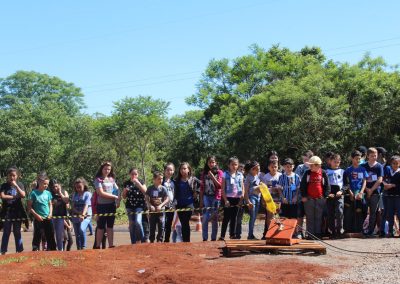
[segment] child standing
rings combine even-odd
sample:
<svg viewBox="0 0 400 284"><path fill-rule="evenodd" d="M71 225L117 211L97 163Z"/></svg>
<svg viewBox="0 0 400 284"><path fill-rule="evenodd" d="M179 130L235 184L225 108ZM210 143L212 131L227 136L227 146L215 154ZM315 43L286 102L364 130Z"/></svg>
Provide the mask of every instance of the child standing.
<svg viewBox="0 0 400 284"><path fill-rule="evenodd" d="M396 212L399 220L400 220L400 156L393 156L390 160L391 166L386 168L384 187L385 204L384 204L386 212L386 218L388 222L388 237L394 237L393 229L394 225L394 217ZM386 219L382 219L382 223L385 223Z"/></svg>
<svg viewBox="0 0 400 284"><path fill-rule="evenodd" d="M346 233L358 233L362 232L363 224L364 220L366 216L365 204L363 198L366 185L366 181L368 174L365 169L366 168L360 166L360 163L362 155L360 151L356 150L351 153L352 165L345 170L344 175L344 185L350 188L345 192L349 194L345 196L344 201L344 229Z"/></svg>
<svg viewBox="0 0 400 284"><path fill-rule="evenodd" d="M115 175L112 166L111 162L104 162L100 167L96 175L94 182L94 186L96 190L97 196L97 214L115 214L120 201L118 187L114 179ZM103 238L104 232L106 229L109 248L114 247L113 241L114 233L113 229L115 220L115 215L110 216L98 216L97 221L96 244L97 249L101 243Z"/></svg>
<svg viewBox="0 0 400 284"><path fill-rule="evenodd" d="M300 195L299 193L300 179L298 175L293 172L294 167L294 163L292 159L286 158L283 162L284 173L280 176L278 181L278 185L282 193L281 200L281 216L292 219L296 219L298 215L297 213L298 209L298 203L297 201Z"/></svg>
<svg viewBox="0 0 400 284"><path fill-rule="evenodd" d="M302 156L302 158L303 164L298 165L295 171L295 173L299 176L300 180L302 179L306 171L309 170L309 163L308 165L309 159L313 156L314 156L313 152L311 150L307 150ZM303 227L304 219L305 215L304 204L301 200L301 198L298 198L297 223L298 221L298 233L297 238L302 238L304 234L303 233Z"/></svg>
<svg viewBox="0 0 400 284"><path fill-rule="evenodd" d="M302 161L303 163L298 165L296 168L295 172L302 180L302 178L307 170L309 170L309 163L308 165L309 159L313 156L314 156L313 152L311 150L307 150L307 151L303 153L302 157Z"/></svg>
<svg viewBox="0 0 400 284"><path fill-rule="evenodd" d="M374 232L377 223L377 219L379 214L379 205L381 189L381 185L383 180L384 173L383 172L383 166L377 162L378 152L376 148L369 148L367 151L367 162L362 165L365 169L368 174L365 191L366 193L366 199L369 211L369 222L367 236L372 236Z"/></svg>
<svg viewBox="0 0 400 284"><path fill-rule="evenodd" d="M321 168L322 160L318 156L314 156L309 159L309 165L310 169L306 171L301 181L300 189L301 189L302 202L304 203L304 206L306 218L307 232L311 234L309 237L315 236L319 238L323 235L321 233L323 217L323 212L325 204L325 199L328 195L330 191L329 181L326 172Z"/></svg>
<svg viewBox="0 0 400 284"><path fill-rule="evenodd" d="M224 210L224 214L221 231L221 235L220 240L224 240L228 224L230 222L230 229L229 231L231 240L237 238L236 233L238 206L240 202L243 198L245 190L244 187L244 178L242 173L238 172L239 161L237 157L232 157L229 159L228 166L229 170L225 172L222 181L222 198L225 204Z"/></svg>
<svg viewBox="0 0 400 284"><path fill-rule="evenodd" d="M237 214L236 223L235 238L237 239L241 239L242 229L242 224L243 216L245 209L244 199L241 199L241 200L238 206L238 210ZM245 178L247 174L245 171L245 164L241 163L239 163L238 172L242 173L245 181ZM246 161L246 163L250 162L251 161Z"/></svg>
<svg viewBox="0 0 400 284"><path fill-rule="evenodd" d="M177 204L176 209L187 209L182 211L178 212L178 216L181 223L182 231L182 236L183 242L190 242L190 220L194 206L194 202L198 195L197 190L199 187L200 181L196 177L192 176L192 170L188 162L182 162L178 169L178 175L175 184L175 197Z"/></svg>
<svg viewBox="0 0 400 284"><path fill-rule="evenodd" d="M167 190L162 184L163 178L163 174L160 172L153 172L153 185L148 188L146 192L146 195L150 210L150 234L149 238L151 243L153 243L155 239L155 232L157 226L157 242L162 242L164 232L165 220L164 212L162 212L165 208L165 206L169 201Z"/></svg>
<svg viewBox="0 0 400 284"><path fill-rule="evenodd" d="M218 225L218 214L220 205L221 197L221 188L223 172L218 169L216 160L215 156L211 156L207 158L200 180L200 208L206 207L203 215L202 222L202 233L203 241L208 241L208 224L211 219L212 226L211 241L215 241L217 237Z"/></svg>
<svg viewBox="0 0 400 284"><path fill-rule="evenodd" d="M64 219L67 214L67 207L69 204L69 197L68 193L62 189L61 184L55 179L51 179L49 186L51 190L52 195L53 211L53 216L57 218L52 219L53 224L55 232L57 249L59 251L63 251L64 245L63 246L64 240Z"/></svg>
<svg viewBox="0 0 400 284"><path fill-rule="evenodd" d="M341 158L339 154L334 154L329 166L326 171L328 176L331 189L330 193L327 200L328 222L328 227L333 237L340 237L342 232L343 224L343 210L344 204L342 188L343 188L343 180L344 170L340 168Z"/></svg>
<svg viewBox="0 0 400 284"><path fill-rule="evenodd" d="M139 179L139 173L137 168L131 168L129 172L130 177L131 178L124 183L124 188L122 194L122 198L126 200L125 206L129 221L129 229L131 244L134 244L138 241L144 242L144 231L142 223L143 210L144 211L146 207L147 209L145 196L147 188L143 181Z"/></svg>
<svg viewBox="0 0 400 284"><path fill-rule="evenodd" d="M73 216L72 221L75 233L77 250L82 250L86 248L86 231L88 226L91 221L92 213L91 201L92 195L88 189L88 185L85 179L81 178L77 178L74 183L74 193L72 197L72 210Z"/></svg>
<svg viewBox="0 0 400 284"><path fill-rule="evenodd" d="M261 180L267 185L273 199L273 200L277 206L277 213L279 213L280 209L280 205L282 193L280 188L278 185L279 178L282 174L282 173L278 171L279 167L278 162L273 160L268 162L268 173L263 176ZM265 239L266 234L268 230L270 223L274 215L273 213L266 210L266 216L263 235L262 239Z"/></svg>
<svg viewBox="0 0 400 284"><path fill-rule="evenodd" d="M248 172L244 183L245 189L245 198L246 202L249 206L249 213L250 217L249 224L248 240L252 240L257 239L254 235L254 227L259 208L260 204L260 188L259 186L261 181L260 176L260 164L256 161L252 161L246 165L246 172Z"/></svg>
<svg viewBox="0 0 400 284"><path fill-rule="evenodd" d="M18 181L18 169L13 167L7 170L7 182L2 184L0 189L0 193L2 201L2 212L1 216L6 219L3 224L3 233L1 245L1 254L6 254L8 246L9 238L12 230L14 235L16 251L18 253L24 251L21 233L22 220L14 221L9 220L12 219L20 219L27 218L27 216L22 203L22 199L25 198L25 192L23 184Z"/></svg>
<svg viewBox="0 0 400 284"><path fill-rule="evenodd" d="M49 185L49 180L47 176L41 175L38 180L38 187L32 191L29 197L28 204L28 210L35 218L33 222L34 230L33 234L32 247L33 251L37 251L40 249L40 245L42 237L41 234L41 230L43 230L47 243L47 250L56 250L56 245L54 237L54 232L53 225L51 221L52 213L53 209L52 202L52 195L47 189Z"/></svg>
<svg viewBox="0 0 400 284"><path fill-rule="evenodd" d="M174 198L175 188L175 184L172 178L174 174L175 170L175 167L173 163L167 163L164 167L164 173L163 186L165 186L167 190L169 201L166 205L165 209L171 212L165 212L165 225L164 242L170 242L171 230L174 217L174 213L173 210L175 209Z"/></svg>

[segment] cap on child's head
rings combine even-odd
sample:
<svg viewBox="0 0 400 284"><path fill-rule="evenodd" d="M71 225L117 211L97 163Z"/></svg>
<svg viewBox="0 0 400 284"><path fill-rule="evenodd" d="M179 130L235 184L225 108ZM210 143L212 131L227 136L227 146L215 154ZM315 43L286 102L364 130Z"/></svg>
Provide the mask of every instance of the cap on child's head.
<svg viewBox="0 0 400 284"><path fill-rule="evenodd" d="M285 158L282 164L283 165L294 165L294 161L290 158L286 158L286 160Z"/></svg>
<svg viewBox="0 0 400 284"><path fill-rule="evenodd" d="M322 163L322 160L317 156L312 156L309 160L308 164L319 165L323 164Z"/></svg>
<svg viewBox="0 0 400 284"><path fill-rule="evenodd" d="M359 146L357 150L360 152L361 152L362 155L365 155L366 154L368 149L367 148L366 146Z"/></svg>
<svg viewBox="0 0 400 284"><path fill-rule="evenodd" d="M383 147L375 147L378 152L378 154L385 155L387 154L387 150Z"/></svg>

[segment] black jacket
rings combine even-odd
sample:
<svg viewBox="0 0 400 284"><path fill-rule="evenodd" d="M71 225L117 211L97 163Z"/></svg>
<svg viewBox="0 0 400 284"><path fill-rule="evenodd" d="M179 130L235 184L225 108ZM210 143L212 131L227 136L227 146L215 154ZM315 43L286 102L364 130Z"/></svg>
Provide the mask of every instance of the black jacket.
<svg viewBox="0 0 400 284"><path fill-rule="evenodd" d="M303 176L302 180L301 178L300 186L301 196L304 197L308 197L307 192L311 170L307 170ZM330 188L329 179L327 175L325 170L322 169L323 187L323 197L327 198L326 197L330 194Z"/></svg>

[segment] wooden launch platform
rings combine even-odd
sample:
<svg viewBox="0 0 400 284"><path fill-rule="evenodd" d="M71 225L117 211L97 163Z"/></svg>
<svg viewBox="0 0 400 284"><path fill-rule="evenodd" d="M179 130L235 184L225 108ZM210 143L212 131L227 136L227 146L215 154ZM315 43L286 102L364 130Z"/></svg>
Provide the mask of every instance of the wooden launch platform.
<svg viewBox="0 0 400 284"><path fill-rule="evenodd" d="M287 245L266 244L266 240L227 240L224 247L220 248L223 256L231 257L234 256L239 256L252 253L258 253L281 254L293 254L322 255L326 254L326 247L320 244L313 241L307 240L301 240L297 243L289 246Z"/></svg>

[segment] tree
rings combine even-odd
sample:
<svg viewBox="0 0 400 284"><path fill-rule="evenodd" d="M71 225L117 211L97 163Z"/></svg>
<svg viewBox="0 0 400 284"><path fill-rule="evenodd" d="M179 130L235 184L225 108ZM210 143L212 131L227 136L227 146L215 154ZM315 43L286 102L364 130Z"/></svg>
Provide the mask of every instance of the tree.
<svg viewBox="0 0 400 284"><path fill-rule="evenodd" d="M327 151L334 151L345 154L349 152L357 145L383 146L394 152L399 144L399 127L392 115L399 115L400 83L398 68L388 66L382 58L371 58L368 54L356 65L327 61L318 47L304 47L299 53L274 45L267 51L255 45L251 48L251 54L232 59L212 60L205 71L197 87L197 93L188 98L187 102L202 109L203 117L198 119L199 123L194 132L206 129L204 141L211 141L207 148L214 154L224 157L234 154L243 160L252 159L264 160L266 151L270 149L278 150L281 156L299 157L304 150L311 149L322 156Z"/></svg>
<svg viewBox="0 0 400 284"><path fill-rule="evenodd" d="M138 96L140 97L127 98L115 103L115 109L110 117L104 120L100 130L104 138L112 141L118 156L118 162L124 167L128 167L129 161L134 161L138 158L141 167L144 180L146 180L146 169L151 169L154 165L162 163L164 157L151 157L156 152L163 154L155 145L164 145L163 141L167 130L167 112L169 107L169 103L159 99L153 99L147 96Z"/></svg>
<svg viewBox="0 0 400 284"><path fill-rule="evenodd" d="M80 89L76 87L72 83L68 83L56 77L52 77L45 74L41 74L36 72L19 71L4 79L0 79L0 109L6 109L11 108L19 104L24 104L28 103L34 106L38 106L47 102L59 103L65 111L70 115L76 115L84 107L83 96Z"/></svg>

